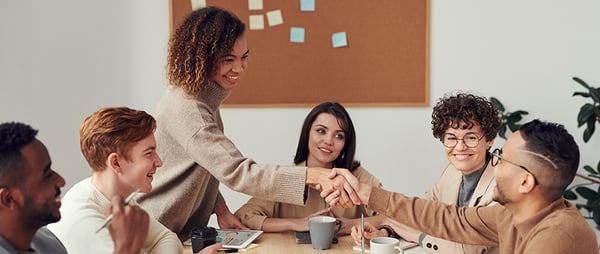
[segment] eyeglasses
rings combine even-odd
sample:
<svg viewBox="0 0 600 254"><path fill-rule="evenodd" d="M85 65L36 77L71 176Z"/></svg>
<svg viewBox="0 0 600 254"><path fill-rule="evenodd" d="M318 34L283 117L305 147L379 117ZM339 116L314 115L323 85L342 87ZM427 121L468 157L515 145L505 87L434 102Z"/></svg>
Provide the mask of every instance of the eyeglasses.
<svg viewBox="0 0 600 254"><path fill-rule="evenodd" d="M491 166L495 167L499 162L499 161L503 160L526 171L530 174L531 174L534 179L534 181L536 185L538 184L537 180L535 176L529 169L524 166L508 160L503 157L502 154L502 149L497 148L492 152L491 165Z"/></svg>
<svg viewBox="0 0 600 254"><path fill-rule="evenodd" d="M457 145L460 140L462 140L466 147L472 148L476 147L484 136L479 137L475 134L471 133L467 134L462 138L458 138L453 134L445 133L442 139L442 141L443 145L448 148L453 148Z"/></svg>

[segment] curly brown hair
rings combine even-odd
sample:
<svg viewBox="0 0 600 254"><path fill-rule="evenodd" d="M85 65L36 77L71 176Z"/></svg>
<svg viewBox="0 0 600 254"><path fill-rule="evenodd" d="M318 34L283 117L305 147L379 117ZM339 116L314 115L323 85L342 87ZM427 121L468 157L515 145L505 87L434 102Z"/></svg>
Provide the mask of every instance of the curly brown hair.
<svg viewBox="0 0 600 254"><path fill-rule="evenodd" d="M190 13L183 22L172 35L170 39L167 63L166 67L168 80L171 85L182 88L189 95L194 96L198 96L206 85L211 81L212 75L216 72L220 59L231 51L236 40L243 35L246 26L233 14L223 9L216 7L204 7L196 10Z"/></svg>
<svg viewBox="0 0 600 254"><path fill-rule="evenodd" d="M478 124L483 132L487 140L493 140L496 136L501 126L502 122L498 110L488 99L468 93L458 93L454 95L446 95L437 102L433 109L431 122L432 126L433 136L438 139L442 140L444 135L448 128L465 129L469 129ZM465 125L458 126L462 121Z"/></svg>

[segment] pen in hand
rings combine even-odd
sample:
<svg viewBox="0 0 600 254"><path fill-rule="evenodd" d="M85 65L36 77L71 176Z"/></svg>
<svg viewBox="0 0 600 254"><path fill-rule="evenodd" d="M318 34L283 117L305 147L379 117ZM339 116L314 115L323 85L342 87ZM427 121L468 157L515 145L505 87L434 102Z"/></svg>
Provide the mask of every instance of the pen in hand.
<svg viewBox="0 0 600 254"><path fill-rule="evenodd" d="M365 248L364 230L364 216L361 212L361 253L363 253L364 254Z"/></svg>
<svg viewBox="0 0 600 254"><path fill-rule="evenodd" d="M111 213L106 219L100 228L96 230L95 234L96 233L100 232L102 229L109 225L112 220L113 215ZM140 190L139 188L133 192L124 200L124 204L127 205L129 205L128 204Z"/></svg>

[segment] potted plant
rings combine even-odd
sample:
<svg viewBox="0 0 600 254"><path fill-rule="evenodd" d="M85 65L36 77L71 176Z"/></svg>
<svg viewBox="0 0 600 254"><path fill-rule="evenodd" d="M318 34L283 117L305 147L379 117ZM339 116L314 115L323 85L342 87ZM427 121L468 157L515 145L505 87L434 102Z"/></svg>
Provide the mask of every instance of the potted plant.
<svg viewBox="0 0 600 254"><path fill-rule="evenodd" d="M587 182L575 185L570 187L565 191L563 196L568 200L577 200L580 196L586 203L576 203L577 208L586 210L589 215L584 217L593 220L596 224L598 229L600 229L600 160L595 168L589 165L583 167L588 174L587 176L578 173L577 176L587 181ZM586 103L581 107L577 116L578 127L586 126L583 135L583 140L587 143L594 133L596 123L600 122L600 88L593 87L577 77L573 77L573 80L588 90L585 92L575 92L572 96L580 96L585 98L589 98L593 101Z"/></svg>
<svg viewBox="0 0 600 254"><path fill-rule="evenodd" d="M518 122L522 120L523 116L528 114L528 111L519 110L512 112L507 111L503 105L498 99L494 97L490 97L491 103L495 105L498 109L502 120L502 124L500 129L498 135L504 139L507 139L506 135L507 130L514 132L520 128L521 124Z"/></svg>
<svg viewBox="0 0 600 254"><path fill-rule="evenodd" d="M595 168L589 165L586 165L582 168L589 173L588 176L577 173L577 177L581 178L587 181L586 183L577 184L570 187L563 193L563 197L568 200L576 200L580 197L585 200L585 203L575 203L576 207L581 210L582 208L586 210L588 215L583 215L587 219L592 219L596 223L596 227L600 230L600 160ZM593 189L588 186L595 186Z"/></svg>
<svg viewBox="0 0 600 254"><path fill-rule="evenodd" d="M592 87L582 80L576 77L573 77L574 80L588 90L587 92L575 92L572 96L581 96L586 98L590 98L592 102L585 103L580 109L577 117L578 123L578 128L585 124L586 128L583 135L584 142L588 142L595 130L595 126L596 122L600 122L600 88Z"/></svg>

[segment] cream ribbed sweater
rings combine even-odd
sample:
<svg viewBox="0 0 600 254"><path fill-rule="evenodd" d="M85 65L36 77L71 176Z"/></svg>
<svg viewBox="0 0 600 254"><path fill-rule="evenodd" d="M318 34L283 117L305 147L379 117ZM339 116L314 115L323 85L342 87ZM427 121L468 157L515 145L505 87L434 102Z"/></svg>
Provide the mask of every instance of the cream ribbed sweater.
<svg viewBox="0 0 600 254"><path fill-rule="evenodd" d="M219 192L219 181L234 190L250 195L276 201L301 205L304 203L306 172L306 167L287 167L265 164L258 164L250 158L245 157L224 134L219 108L220 104L230 93L214 83L198 98L188 98L180 88L169 87L159 102L155 115L157 122L156 138L157 142L157 151L163 162L163 166L157 170L153 184L153 191L139 198L140 203L151 215L180 236L184 240L192 228L206 225L217 202L225 202Z"/></svg>

